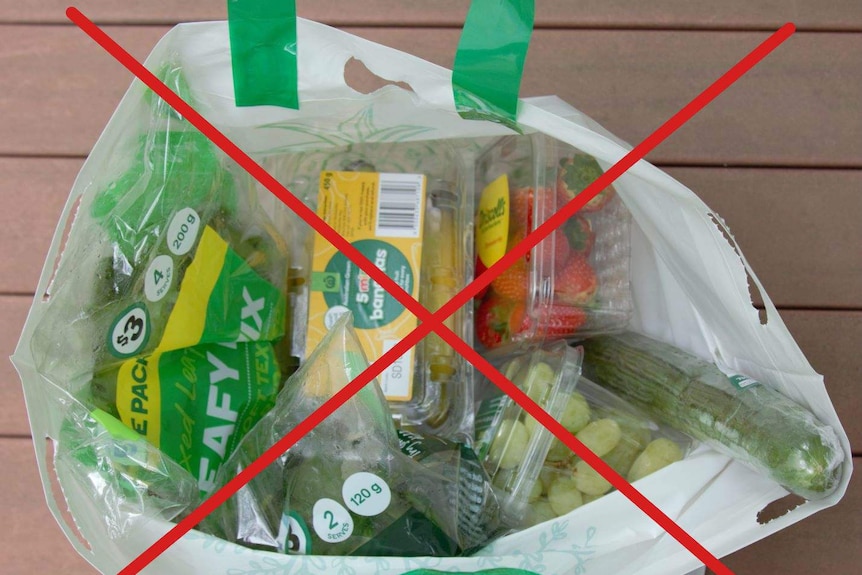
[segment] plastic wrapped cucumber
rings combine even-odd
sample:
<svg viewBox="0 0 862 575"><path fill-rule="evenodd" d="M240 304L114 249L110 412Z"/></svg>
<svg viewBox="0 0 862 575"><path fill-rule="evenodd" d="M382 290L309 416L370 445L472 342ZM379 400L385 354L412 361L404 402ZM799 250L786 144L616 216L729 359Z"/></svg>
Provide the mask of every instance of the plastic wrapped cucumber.
<svg viewBox="0 0 862 575"><path fill-rule="evenodd" d="M793 493L811 500L827 497L839 484L844 455L835 431L819 421L811 412L771 388L743 375L725 375L714 365L675 347L635 333L628 333L617 336L603 336L585 342L584 372L589 378L619 394L657 419L708 444L720 452L732 457L774 480Z"/></svg>

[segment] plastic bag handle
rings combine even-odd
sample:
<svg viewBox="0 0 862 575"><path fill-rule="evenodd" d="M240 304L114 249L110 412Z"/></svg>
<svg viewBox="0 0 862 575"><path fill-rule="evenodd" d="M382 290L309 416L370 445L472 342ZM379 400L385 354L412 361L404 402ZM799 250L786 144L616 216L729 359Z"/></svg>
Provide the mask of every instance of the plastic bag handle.
<svg viewBox="0 0 862 575"><path fill-rule="evenodd" d="M272 105L295 109L299 108L297 61L297 28L295 0L228 0L227 5L232 67L236 106Z"/></svg>
<svg viewBox="0 0 862 575"><path fill-rule="evenodd" d="M294 0L228 0L229 30L236 106L275 105L295 109L299 107L299 92L303 84L318 87L327 85L346 96L355 94L344 81L344 66L351 57L361 60L373 73L388 80L407 82L423 100L440 105L454 106L463 117L513 122L517 113L519 88L534 19L534 0L473 0L461 35L451 78L446 70L371 42L358 40L345 34L322 38L317 34L302 34L309 22L300 27L303 42L298 42L296 9ZM452 87L452 93L446 97L439 93L441 82ZM299 62L297 56L297 44L302 45Z"/></svg>
<svg viewBox="0 0 862 575"><path fill-rule="evenodd" d="M464 118L488 119L509 123L516 119L518 108L518 98L525 60L533 28L535 11L534 0L472 0L454 61L452 84L456 108Z"/></svg>

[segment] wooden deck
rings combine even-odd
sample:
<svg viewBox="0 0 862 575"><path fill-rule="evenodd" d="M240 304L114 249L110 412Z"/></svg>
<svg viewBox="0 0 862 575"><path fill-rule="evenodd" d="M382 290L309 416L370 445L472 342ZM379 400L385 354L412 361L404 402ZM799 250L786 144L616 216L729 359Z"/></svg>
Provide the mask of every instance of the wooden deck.
<svg viewBox="0 0 862 575"><path fill-rule="evenodd" d="M558 94L629 142L637 143L785 21L795 22L799 33L648 157L698 193L727 223L812 365L826 377L827 388L858 456L862 456L862 213L862 1L789 2L778 0L729 0L708 5L682 0L627 2L620 0L538 0L536 32L530 49L522 95ZM58 216L78 170L132 77L64 17L66 3L58 0L0 1L0 175L0 355L10 356L19 336ZM0 506L9 530L0 550L0 571L10 574L53 573L82 574L94 571L72 551L47 511L36 473L28 423L18 378L8 360L0 363ZM856 474L842 503L726 558L726 563L739 574L856 574L862 562L862 480ZM341 26L361 36L408 51L442 65L451 66L467 1L404 2L397 0L299 0L299 15ZM173 22L225 18L225 2L83 0L76 5L137 57L143 58Z"/></svg>

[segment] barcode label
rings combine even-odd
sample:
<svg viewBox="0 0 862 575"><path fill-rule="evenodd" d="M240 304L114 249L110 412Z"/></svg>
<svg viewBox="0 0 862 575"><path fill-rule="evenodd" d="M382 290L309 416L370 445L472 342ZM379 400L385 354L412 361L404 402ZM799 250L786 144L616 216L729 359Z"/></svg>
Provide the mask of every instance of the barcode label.
<svg viewBox="0 0 862 575"><path fill-rule="evenodd" d="M382 391L388 400L409 400L412 395L412 356L413 350L411 349L396 360L387 368L381 373L379 379ZM383 340L382 353L386 353L400 341L398 340Z"/></svg>
<svg viewBox="0 0 862 575"><path fill-rule="evenodd" d="M379 173L379 188L375 235L379 237L391 237L418 238L420 234L421 210L423 203L424 176L416 174Z"/></svg>

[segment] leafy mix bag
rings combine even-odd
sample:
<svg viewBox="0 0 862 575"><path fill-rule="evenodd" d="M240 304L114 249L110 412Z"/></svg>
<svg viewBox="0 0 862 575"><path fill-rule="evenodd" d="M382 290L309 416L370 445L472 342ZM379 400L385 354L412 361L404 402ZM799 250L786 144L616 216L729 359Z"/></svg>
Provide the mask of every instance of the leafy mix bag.
<svg viewBox="0 0 862 575"><path fill-rule="evenodd" d="M55 450L52 470L42 442L35 445L50 508L79 553L104 573L117 573L197 504L354 375L359 361L327 362L324 350L296 372L306 351L298 337L306 329L304 301L310 286L296 266L307 263L308 236L272 195L260 189L181 117L136 81L130 88L80 172L59 225L14 362L22 377L34 437L51 437ZM204 525L181 538L152 564L155 572L403 574L423 568L467 572L499 567L546 573L685 573L700 564L617 491L554 519L500 538L467 556L387 556L386 532L404 528L404 518L421 515L447 554L467 553L499 533L493 496L473 453L458 443L394 431L379 390L370 386L345 405L350 417L332 416ZM483 52L462 50L457 73L323 25L297 19L295 31L296 55L294 84L282 86L301 106L296 110L272 106L237 107L228 23L178 25L155 47L146 64L233 141L293 189L315 170L277 173L298 158L392 145L418 166L431 164L420 150L454 149L459 183L484 179L472 172L490 142L517 134L579 150L604 170L625 155L629 148L581 113L554 98L515 102L515 110L479 97ZM827 495L762 526L756 512L788 492L772 480L705 446L639 481L637 488L713 553L722 556L838 502L850 481L849 445L819 376L806 361L761 288L769 322L763 326L749 300L746 272L759 283L714 222L711 212L691 191L644 161L614 183L615 201L631 213L631 305L618 308L630 328L689 351L730 373L746 373L805 407L835 431L836 445L846 456ZM393 85L362 95L346 85L343 67L354 57L380 77L410 85L412 92ZM279 551L322 548L321 533L337 540L332 554L286 555ZM353 511L382 498L388 486L392 510L366 516ZM434 341L436 376L450 377L454 362ZM470 255L474 229L468 219L456 249ZM506 31L508 39L529 37L530 17ZM342 333L342 358L366 351ZM68 506L85 546L62 517L59 507ZM64 496L59 502L48 488L54 470ZM436 231L447 238L451 222L440 214ZM373 544L380 544L370 556L342 556ZM291 374L304 384L281 389ZM409 419L422 410L393 410ZM429 385L427 398L448 389ZM314 510L323 498L338 505ZM487 513L465 513L478 502ZM464 54L481 56L464 68ZM326 393L314 386L327 375ZM344 315L330 314L330 329ZM328 448L337 435L338 453ZM478 39L495 38L488 29Z"/></svg>

